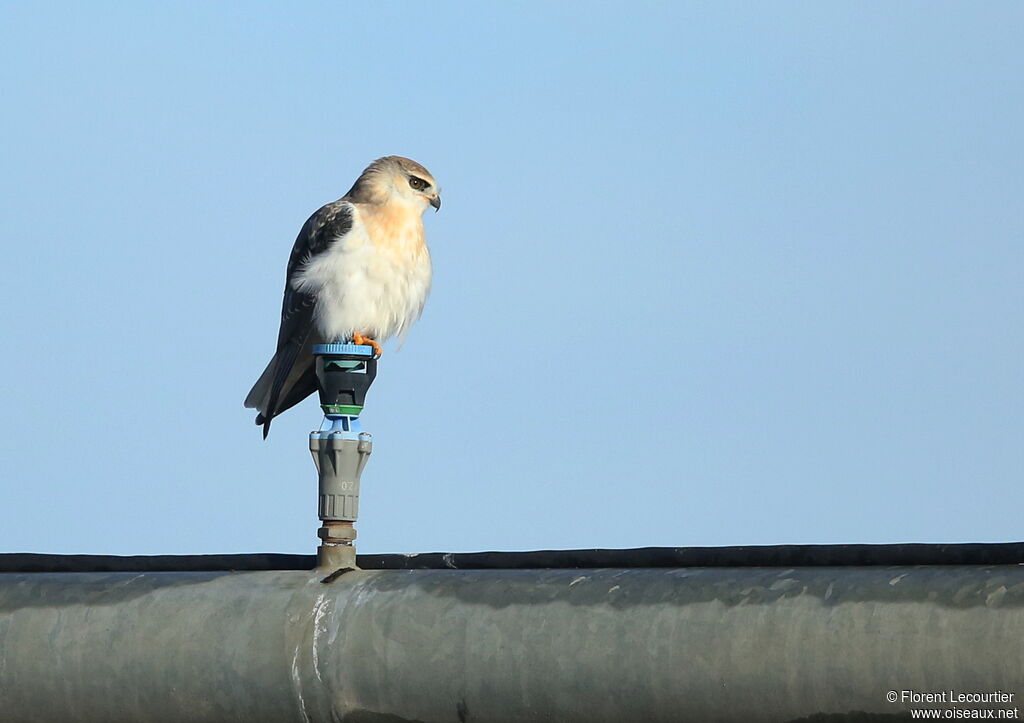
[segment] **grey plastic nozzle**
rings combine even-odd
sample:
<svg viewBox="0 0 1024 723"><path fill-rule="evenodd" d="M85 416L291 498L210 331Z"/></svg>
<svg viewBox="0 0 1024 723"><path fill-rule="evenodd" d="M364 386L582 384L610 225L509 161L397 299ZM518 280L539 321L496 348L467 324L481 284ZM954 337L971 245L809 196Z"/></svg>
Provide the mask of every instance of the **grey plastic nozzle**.
<svg viewBox="0 0 1024 723"><path fill-rule="evenodd" d="M351 433L339 432L317 433L310 434L310 448L318 473L318 490L319 496L318 515L323 524L317 532L322 544L318 548L318 567L339 569L349 567L356 568L354 543L356 532L353 523L357 520L361 474L372 451L371 434L360 432L356 438L352 438Z"/></svg>
<svg viewBox="0 0 1024 723"><path fill-rule="evenodd" d="M319 474L319 519L326 521L344 521L353 522L357 519L360 482L360 476L372 451L371 435L361 432L356 439L345 438L341 432L310 437L310 449Z"/></svg>

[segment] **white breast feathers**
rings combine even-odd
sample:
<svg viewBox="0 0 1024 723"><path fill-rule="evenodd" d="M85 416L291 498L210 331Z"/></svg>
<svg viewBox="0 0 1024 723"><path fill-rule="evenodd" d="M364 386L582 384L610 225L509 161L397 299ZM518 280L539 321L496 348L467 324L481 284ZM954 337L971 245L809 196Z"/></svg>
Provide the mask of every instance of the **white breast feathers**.
<svg viewBox="0 0 1024 723"><path fill-rule="evenodd" d="M421 212L398 204L375 206L367 204L351 204L353 211L352 229L331 242L326 250L309 261L291 282L295 289L314 294L317 300L314 319L316 329L326 341L346 340L359 333L381 342L393 336L404 337L412 323L419 318L430 290L432 272L429 251L425 242Z"/></svg>

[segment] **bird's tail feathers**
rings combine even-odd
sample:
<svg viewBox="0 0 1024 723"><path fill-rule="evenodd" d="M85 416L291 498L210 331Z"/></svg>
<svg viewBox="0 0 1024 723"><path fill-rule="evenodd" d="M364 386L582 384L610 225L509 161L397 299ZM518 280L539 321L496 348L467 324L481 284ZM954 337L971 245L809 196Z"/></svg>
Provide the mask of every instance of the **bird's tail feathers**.
<svg viewBox="0 0 1024 723"><path fill-rule="evenodd" d="M275 354L259 378L253 386L246 398L244 404L245 408L253 408L259 410L254 423L263 426L263 437L265 440L269 432L270 422L274 415L271 409L273 402L272 398L274 390L275 370L278 366L278 356Z"/></svg>
<svg viewBox="0 0 1024 723"><path fill-rule="evenodd" d="M247 408L257 409L261 414L265 414L267 410L267 404L271 387L276 359L276 354L268 364L245 398L244 405Z"/></svg>
<svg viewBox="0 0 1024 723"><path fill-rule="evenodd" d="M270 422L273 416L280 412L279 399L295 363L300 351L305 348L308 332L298 339L292 339L276 352L274 363L274 370L266 407L262 411L265 418L263 433L265 439L269 432Z"/></svg>
<svg viewBox="0 0 1024 723"><path fill-rule="evenodd" d="M276 415L295 404L316 389L314 376L312 388L307 384L299 384L300 379L312 370L304 365L297 369L295 367L296 361L307 345L309 334L308 330L298 338L292 338L280 347L246 397L245 406L259 410L256 420L256 425L262 425L264 439L268 435L271 421Z"/></svg>

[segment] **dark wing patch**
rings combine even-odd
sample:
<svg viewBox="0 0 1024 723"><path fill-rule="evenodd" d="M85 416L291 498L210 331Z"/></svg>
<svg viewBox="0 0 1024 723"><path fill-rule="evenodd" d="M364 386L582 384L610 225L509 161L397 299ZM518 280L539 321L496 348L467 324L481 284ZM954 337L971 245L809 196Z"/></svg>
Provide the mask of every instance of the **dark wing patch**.
<svg viewBox="0 0 1024 723"><path fill-rule="evenodd" d="M312 294L293 289L291 282L309 260L327 251L332 242L352 230L352 207L342 199L322 207L306 221L299 233L289 257L271 388L267 406L256 422L264 426L264 437L268 433L271 420L274 416L297 403L316 390L315 382L310 386L307 370L297 379L291 373L297 358L308 358L308 346L312 343L316 299ZM284 388L291 374L293 376L291 387Z"/></svg>
<svg viewBox="0 0 1024 723"><path fill-rule="evenodd" d="M321 208L308 219L299 232L288 261L282 309L282 315L278 341L278 350L289 341L297 330L312 323L312 315L315 299L310 294L294 290L291 285L294 278L309 260L327 251L333 241L349 232L352 227L352 208L343 201L336 201Z"/></svg>
<svg viewBox="0 0 1024 723"><path fill-rule="evenodd" d="M287 276L289 281L299 269L301 264L325 251L334 240L350 231L352 227L352 208L346 201L340 200L322 207L308 219L299 233L290 255L287 270Z"/></svg>

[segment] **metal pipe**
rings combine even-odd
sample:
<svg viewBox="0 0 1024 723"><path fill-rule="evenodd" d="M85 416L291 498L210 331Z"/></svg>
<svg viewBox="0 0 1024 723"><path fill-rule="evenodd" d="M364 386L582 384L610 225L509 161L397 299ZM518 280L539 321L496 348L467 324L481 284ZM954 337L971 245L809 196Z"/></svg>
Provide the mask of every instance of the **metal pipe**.
<svg viewBox="0 0 1024 723"><path fill-rule="evenodd" d="M0 719L5 721L162 722L463 721L797 721L817 715L901 714L907 706L885 700L888 690L1024 693L1024 569L1016 565L977 566L520 570L352 570L328 584L314 571L0 574Z"/></svg>

